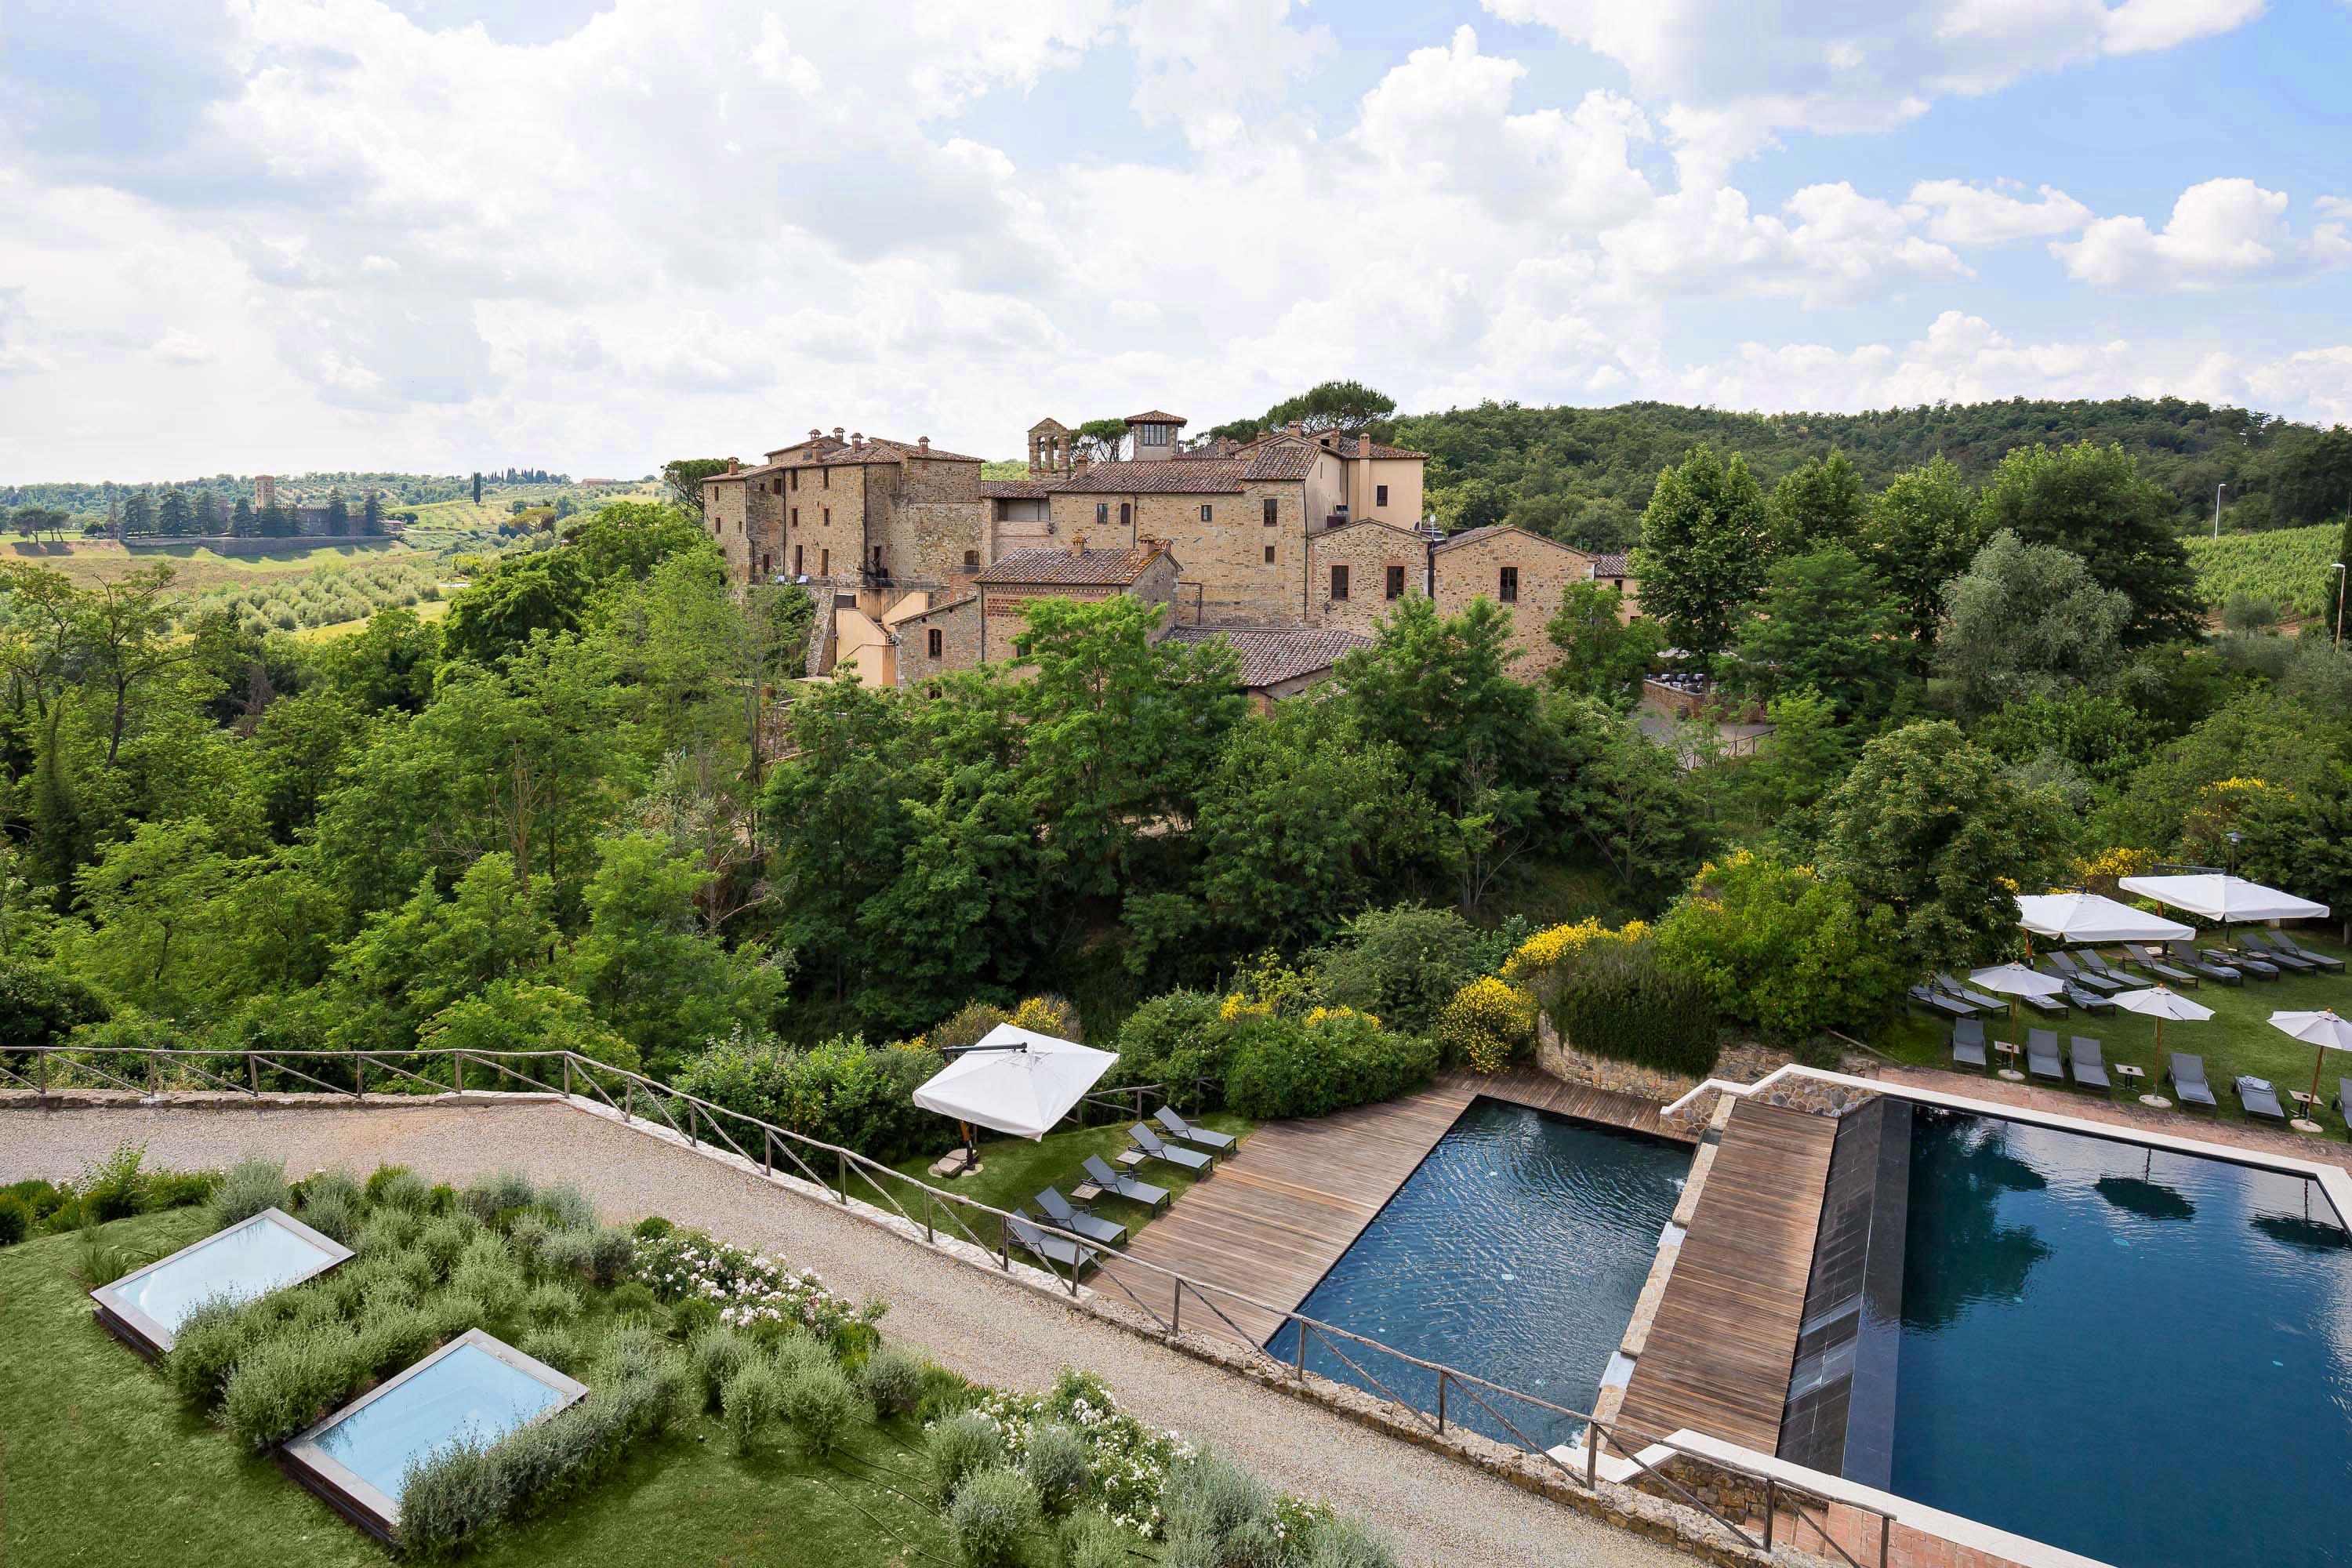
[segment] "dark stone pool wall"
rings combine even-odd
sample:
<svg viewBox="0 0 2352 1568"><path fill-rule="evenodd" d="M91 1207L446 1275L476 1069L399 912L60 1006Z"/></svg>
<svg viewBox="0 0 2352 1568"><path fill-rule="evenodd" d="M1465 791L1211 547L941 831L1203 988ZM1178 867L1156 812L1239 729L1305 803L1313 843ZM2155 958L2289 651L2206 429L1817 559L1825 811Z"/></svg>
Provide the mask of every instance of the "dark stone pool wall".
<svg viewBox="0 0 2352 1568"><path fill-rule="evenodd" d="M1891 1478L1910 1163L1911 1106L1903 1100L1883 1096L1842 1118L1833 1147L1801 1329L1777 1451L1785 1459L1885 1490Z"/></svg>

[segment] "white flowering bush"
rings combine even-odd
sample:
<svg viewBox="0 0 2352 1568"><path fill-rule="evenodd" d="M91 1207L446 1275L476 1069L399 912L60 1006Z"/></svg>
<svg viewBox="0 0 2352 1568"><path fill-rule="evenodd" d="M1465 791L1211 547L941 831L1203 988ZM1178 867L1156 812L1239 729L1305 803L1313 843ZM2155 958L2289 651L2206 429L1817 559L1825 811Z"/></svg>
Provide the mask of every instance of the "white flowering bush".
<svg viewBox="0 0 2352 1568"><path fill-rule="evenodd" d="M677 1231L638 1242L635 1275L665 1304L697 1299L716 1305L721 1324L744 1331L796 1327L833 1339L853 1324L870 1324L882 1316L887 1305L877 1300L860 1305L829 1290L814 1270L793 1271L775 1259L691 1231Z"/></svg>
<svg viewBox="0 0 2352 1568"><path fill-rule="evenodd" d="M997 1430L1007 1464L1018 1468L1025 1463L1033 1433L1041 1426L1061 1424L1084 1438L1088 1455L1088 1494L1117 1524L1148 1537L1158 1537L1164 1521L1158 1504L1170 1467L1192 1455L1195 1447L1178 1434L1150 1426L1120 1410L1112 1391L1093 1375L1066 1370L1049 1394L1039 1397L987 1389L968 1412Z"/></svg>

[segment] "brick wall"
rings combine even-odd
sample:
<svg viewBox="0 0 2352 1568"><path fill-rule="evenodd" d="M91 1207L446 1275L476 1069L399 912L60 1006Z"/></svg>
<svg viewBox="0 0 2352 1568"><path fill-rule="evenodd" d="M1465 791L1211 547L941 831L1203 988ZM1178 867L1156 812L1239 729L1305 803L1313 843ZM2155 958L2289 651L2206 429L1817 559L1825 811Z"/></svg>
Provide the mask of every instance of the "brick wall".
<svg viewBox="0 0 2352 1568"><path fill-rule="evenodd" d="M1354 630L1370 636L1376 622L1404 598L1419 598L1425 595L1427 543L1417 534L1375 523L1358 523L1310 536L1308 542L1307 620L1312 625ZM1349 598L1343 602L1331 599L1332 567L1344 564L1348 569ZM1387 598L1386 584L1391 567L1402 570L1402 594L1397 602Z"/></svg>
<svg viewBox="0 0 2352 1568"><path fill-rule="evenodd" d="M1568 585L1587 578L1591 560L1583 553L1513 528L1433 551L1434 599L1441 615L1456 615L1483 595L1512 616L1511 645L1521 653L1509 667L1518 679L1533 681L1558 661L1559 652L1548 640L1548 624L1558 610ZM1517 570L1517 603L1502 602L1502 574L1507 567Z"/></svg>

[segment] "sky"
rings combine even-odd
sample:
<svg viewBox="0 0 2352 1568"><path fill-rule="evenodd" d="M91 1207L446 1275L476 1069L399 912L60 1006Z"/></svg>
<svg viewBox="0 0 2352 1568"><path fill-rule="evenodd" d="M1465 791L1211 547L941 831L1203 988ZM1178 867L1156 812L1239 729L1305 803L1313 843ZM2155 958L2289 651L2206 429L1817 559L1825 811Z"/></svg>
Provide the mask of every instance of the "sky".
<svg viewBox="0 0 2352 1568"><path fill-rule="evenodd" d="M583 476L635 477L677 456L751 456L835 425L991 458L1020 455L1028 426L1168 407L1206 427L1333 376L1370 382L1412 412L1496 400L1606 405L1641 397L1747 409L1843 411L1952 399L2175 394L2327 423L2352 419L2352 0L1465 0L1453 5L1279 0L866 0L856 6L742 0L9 0L0 10L0 480L173 479L220 472L544 467Z"/></svg>

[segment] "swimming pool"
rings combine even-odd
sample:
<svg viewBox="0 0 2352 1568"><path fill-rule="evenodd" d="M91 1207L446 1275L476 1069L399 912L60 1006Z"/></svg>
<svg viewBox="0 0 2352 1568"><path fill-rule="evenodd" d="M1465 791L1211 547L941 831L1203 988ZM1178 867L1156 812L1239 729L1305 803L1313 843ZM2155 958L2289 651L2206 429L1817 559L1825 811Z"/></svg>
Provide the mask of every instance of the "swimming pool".
<svg viewBox="0 0 2352 1568"><path fill-rule="evenodd" d="M397 1522L400 1496L410 1467L462 1438L490 1442L539 1417L566 1407L585 1395L585 1386L480 1331L473 1329L297 1437L285 1449L292 1471L362 1524L387 1536Z"/></svg>
<svg viewBox="0 0 2352 1568"><path fill-rule="evenodd" d="M1570 1408L1591 1410L1608 1363L1622 1336L1689 1168L1690 1151L1662 1140L1564 1119L1482 1098L1466 1110L1301 1305L1300 1313ZM1433 1409L1436 1379L1391 1358L1365 1356L1351 1347L1349 1352L1399 1396ZM1523 1405L1497 1402L1502 1413L1528 1436L1550 1447L1571 1438L1580 1425ZM1457 1391L1448 1397L1447 1417L1501 1439L1508 1436L1494 1417ZM1307 1364L1333 1380L1361 1383L1319 1340L1309 1337ZM1286 1325L1267 1346L1285 1361L1296 1354L1295 1331Z"/></svg>
<svg viewBox="0 0 2352 1568"><path fill-rule="evenodd" d="M320 1275L352 1256L347 1247L273 1207L235 1224L91 1292L100 1320L121 1337L149 1356L172 1350L178 1329L199 1306L216 1299L242 1302Z"/></svg>
<svg viewBox="0 0 2352 1568"><path fill-rule="evenodd" d="M2026 1123L1915 1105L1895 1373L1891 1490L1907 1498L2131 1568L2352 1563L2352 1542L2326 1514L2352 1476L2352 1240L2315 1184L2295 1175Z"/></svg>

